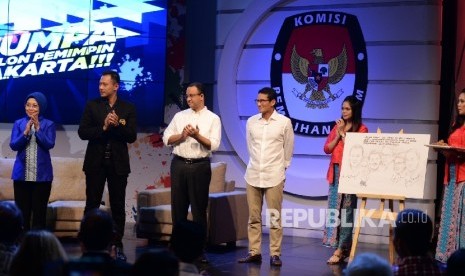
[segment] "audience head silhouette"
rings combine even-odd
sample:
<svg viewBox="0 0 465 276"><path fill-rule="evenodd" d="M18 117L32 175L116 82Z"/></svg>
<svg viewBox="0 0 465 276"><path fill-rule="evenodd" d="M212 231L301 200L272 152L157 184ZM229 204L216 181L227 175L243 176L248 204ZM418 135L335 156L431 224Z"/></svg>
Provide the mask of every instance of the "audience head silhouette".
<svg viewBox="0 0 465 276"><path fill-rule="evenodd" d="M19 208L14 203L7 201L0 201L0 275L9 275L10 266L13 258L16 253L19 240L23 232L23 217L21 212Z"/></svg>
<svg viewBox="0 0 465 276"><path fill-rule="evenodd" d="M14 203L6 201L0 201L0 243L5 244L13 244L17 242L19 237L22 233L23 229L23 217L21 212L19 208Z"/></svg>
<svg viewBox="0 0 465 276"><path fill-rule="evenodd" d="M12 262L10 270L10 276L23 275L50 275L51 267L56 269L56 263L62 263L68 259L65 251L60 242L53 233L46 230L32 230L26 233Z"/></svg>
<svg viewBox="0 0 465 276"><path fill-rule="evenodd" d="M433 228L432 222L429 216L425 213L419 210L413 209L407 209L400 211L396 219L396 223L394 231L394 242L395 248L400 257L415 256L425 256L428 252L432 238Z"/></svg>
<svg viewBox="0 0 465 276"><path fill-rule="evenodd" d="M180 261L187 263L191 263L201 256L203 252L204 247L206 238L205 232L203 228L199 223L187 220L177 222L175 225L174 224L171 238L170 243L171 248Z"/></svg>
<svg viewBox="0 0 465 276"><path fill-rule="evenodd" d="M390 264L384 259L377 255L373 253L362 253L357 255L356 255L352 262L349 264L345 270L345 274L343 275L350 276L389 276L393 275L392 269Z"/></svg>
<svg viewBox="0 0 465 276"><path fill-rule="evenodd" d="M113 221L110 213L96 208L85 213L81 223L78 235L81 245L82 254L81 258L69 261L66 267L68 275L129 275L131 266L129 263L118 260L115 260L114 252L114 248L109 248L112 242L115 234Z"/></svg>
<svg viewBox="0 0 465 276"><path fill-rule="evenodd" d="M149 276L153 275L164 276L173 276L178 275L179 271L179 264L178 260L174 254L168 250L164 249L155 249L144 252L140 255L135 262L132 268L132 276Z"/></svg>
<svg viewBox="0 0 465 276"><path fill-rule="evenodd" d="M447 275L452 276L454 276L463 275L465 271L465 248L461 248L457 250L448 258L447 263Z"/></svg>
<svg viewBox="0 0 465 276"><path fill-rule="evenodd" d="M78 236L84 251L95 251L108 250L111 242L113 239L115 234L113 226L113 221L110 214L108 212L98 209L94 209L87 212L82 219Z"/></svg>

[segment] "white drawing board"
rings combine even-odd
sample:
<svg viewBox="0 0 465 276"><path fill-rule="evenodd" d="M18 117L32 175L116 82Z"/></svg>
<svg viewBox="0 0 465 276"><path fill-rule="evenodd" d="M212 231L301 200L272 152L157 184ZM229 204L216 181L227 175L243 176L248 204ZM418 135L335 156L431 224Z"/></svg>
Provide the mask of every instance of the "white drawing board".
<svg viewBox="0 0 465 276"><path fill-rule="evenodd" d="M345 141L344 149L339 181L338 193L358 194L356 193L383 195L393 195L404 196L407 198L423 198L428 154L429 148L425 146L430 143L430 134L403 134L381 133L347 133Z"/></svg>

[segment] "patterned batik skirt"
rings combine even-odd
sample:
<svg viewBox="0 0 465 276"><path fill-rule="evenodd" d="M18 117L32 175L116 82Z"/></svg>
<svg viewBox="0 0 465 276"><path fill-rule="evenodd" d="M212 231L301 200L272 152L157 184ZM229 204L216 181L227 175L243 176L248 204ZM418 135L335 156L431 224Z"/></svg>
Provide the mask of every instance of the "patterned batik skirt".
<svg viewBox="0 0 465 276"><path fill-rule="evenodd" d="M324 229L323 245L344 250L350 251L352 243L352 237L354 218L354 211L357 206L357 199L356 195L350 194L342 194L338 193L339 177L339 165L334 163L334 184L329 184L328 201L328 209L326 213L326 225Z"/></svg>
<svg viewBox="0 0 465 276"><path fill-rule="evenodd" d="M465 231L464 188L465 182L456 183L456 167L452 163L449 168L449 182L444 188L441 212L440 229L439 227L438 239L435 258L439 261L445 263L451 254L458 249L465 247Z"/></svg>

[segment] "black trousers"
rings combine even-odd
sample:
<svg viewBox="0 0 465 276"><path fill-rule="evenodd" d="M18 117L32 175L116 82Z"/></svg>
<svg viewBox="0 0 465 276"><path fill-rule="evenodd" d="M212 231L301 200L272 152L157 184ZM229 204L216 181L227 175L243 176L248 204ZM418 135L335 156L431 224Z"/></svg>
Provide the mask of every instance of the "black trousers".
<svg viewBox="0 0 465 276"><path fill-rule="evenodd" d="M209 186L211 178L211 168L209 159L196 163L187 163L175 157L172 161L170 170L171 176L171 204L173 225L178 221L186 220L187 218L189 205L193 216L193 221L200 223L206 231L207 223L207 209L209 197Z"/></svg>
<svg viewBox="0 0 465 276"><path fill-rule="evenodd" d="M27 231L31 229L46 229L46 221L47 205L49 200L51 189L51 181L45 182L21 181L14 181L14 196L15 202L19 209L22 211L24 223L24 230Z"/></svg>
<svg viewBox="0 0 465 276"><path fill-rule="evenodd" d="M114 243L118 246L122 246L122 239L124 235L124 231L126 218L125 209L125 200L127 181L128 175L118 175L115 171L113 163L111 159L105 159L104 165L100 171L96 172L86 172L86 204L84 212L85 213L92 209L99 208L101 203L104 189L106 181L108 184L108 188L111 212L114 223L115 235Z"/></svg>

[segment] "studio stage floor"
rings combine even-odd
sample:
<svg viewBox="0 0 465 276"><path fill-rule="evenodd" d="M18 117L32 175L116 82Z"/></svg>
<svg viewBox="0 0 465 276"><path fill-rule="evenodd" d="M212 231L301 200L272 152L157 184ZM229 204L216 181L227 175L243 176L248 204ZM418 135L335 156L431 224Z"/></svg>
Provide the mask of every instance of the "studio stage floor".
<svg viewBox="0 0 465 276"><path fill-rule="evenodd" d="M269 262L269 250L268 235L264 235L262 251L263 261L261 265L255 264L243 264L237 263L237 260L247 254L247 240L241 240L236 243L236 248L228 248L225 246L219 246L208 248L207 252L207 256L210 262L202 267L209 275L245 275L249 276L268 275L276 276L281 275L285 276L290 275L342 275L342 271L346 267L347 263L339 265L327 265L326 260L331 256L333 249L322 246L321 239L300 237L284 236L281 257L284 265L280 268L270 267ZM124 251L128 258L128 262L133 263L140 254L149 249L164 246L160 244L150 244L144 239L136 239L132 231L126 230L124 241ZM364 243L359 242L356 253L367 252L372 252L378 254L384 258L388 258L388 246L384 245ZM77 257L81 254L78 242L72 239L63 239L62 241L70 258Z"/></svg>

